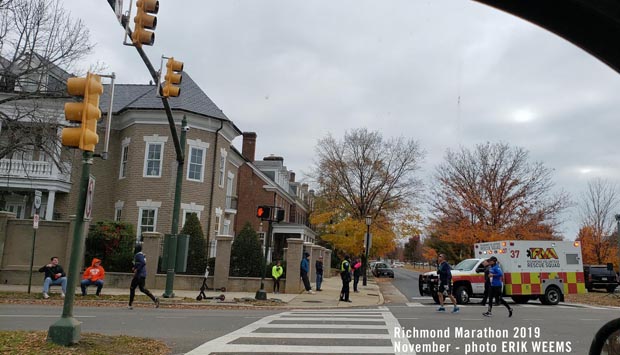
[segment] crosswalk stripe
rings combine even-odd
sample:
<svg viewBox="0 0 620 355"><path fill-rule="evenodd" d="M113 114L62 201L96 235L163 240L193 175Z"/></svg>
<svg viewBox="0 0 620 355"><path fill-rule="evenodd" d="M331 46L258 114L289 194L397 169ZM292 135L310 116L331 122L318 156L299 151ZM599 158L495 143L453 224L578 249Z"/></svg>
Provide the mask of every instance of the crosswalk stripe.
<svg viewBox="0 0 620 355"><path fill-rule="evenodd" d="M246 338L299 338L302 333L252 333L243 335ZM312 338L331 339L351 339L353 334L340 333L311 333ZM387 334L364 334L363 337L365 339L391 339L391 335ZM354 335L355 338L360 338L360 335ZM305 336L308 333L304 333Z"/></svg>
<svg viewBox="0 0 620 355"><path fill-rule="evenodd" d="M289 354L304 353L323 354L344 353L367 354L377 354L394 353L394 334L395 328L400 328L400 324L387 307L380 307L373 309L366 309L341 311L311 310L293 310L264 317L249 325L218 338L207 342L187 353L187 355L205 355L213 353L268 353ZM400 344L409 344L408 339L399 339ZM320 324L316 321L326 322Z"/></svg>

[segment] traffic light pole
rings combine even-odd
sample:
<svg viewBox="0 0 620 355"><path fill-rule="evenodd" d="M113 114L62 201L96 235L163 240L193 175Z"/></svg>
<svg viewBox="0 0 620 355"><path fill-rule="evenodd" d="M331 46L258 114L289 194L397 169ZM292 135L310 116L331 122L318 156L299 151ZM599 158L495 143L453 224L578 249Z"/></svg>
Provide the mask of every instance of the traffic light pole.
<svg viewBox="0 0 620 355"><path fill-rule="evenodd" d="M89 182L90 168L93 162L93 153L89 151L83 151L82 170L77 207L75 225L73 235L71 254L69 267L66 293L64 301L62 317L58 321L51 325L48 331L48 340L60 345L66 346L78 343L81 337L81 323L73 317L73 306L75 295L75 290L80 273L80 266L83 254L84 244L82 239L84 226L84 217L88 186Z"/></svg>
<svg viewBox="0 0 620 355"><path fill-rule="evenodd" d="M260 289L256 292L255 299L260 300L267 300L267 293L264 288L264 281L266 272L268 255L269 250L270 246L269 243L271 238L272 230L272 222L271 218L267 221L269 222L268 227L268 232L265 238L265 251L262 270L261 275L261 280Z"/></svg>
<svg viewBox="0 0 620 355"><path fill-rule="evenodd" d="M175 149L178 165L177 178L175 192L173 211L173 225L171 228L171 233L175 238L178 231L178 217L180 206L180 200L182 180L182 173L184 161L184 149L179 141L179 137L177 133L176 126L167 97L163 96L162 89L160 85L159 93L168 121L173 142ZM155 69L141 46L134 46L155 82L159 83L160 79L159 74ZM176 261L171 266L169 258L166 282L166 289L163 297L175 297L172 291L174 280L174 268ZM122 16L120 24L131 38L132 32L128 25L129 20L126 16ZM108 3L115 14L115 1L108 1ZM168 250L168 255L176 255L176 250ZM172 272L169 271L172 266ZM184 131L181 132L183 136Z"/></svg>
<svg viewBox="0 0 620 355"><path fill-rule="evenodd" d="M166 264L167 268L166 285L165 291L163 295L164 298L173 298L174 296L173 287L175 274L176 260L176 248L178 236L179 217L181 197L184 166L184 160L177 160L178 165L177 170L175 193L173 211L171 231L171 236L172 240L169 244L168 257ZM181 147L181 156L184 156L184 149L186 141L187 123L186 117L184 115L182 122L182 126L180 143Z"/></svg>

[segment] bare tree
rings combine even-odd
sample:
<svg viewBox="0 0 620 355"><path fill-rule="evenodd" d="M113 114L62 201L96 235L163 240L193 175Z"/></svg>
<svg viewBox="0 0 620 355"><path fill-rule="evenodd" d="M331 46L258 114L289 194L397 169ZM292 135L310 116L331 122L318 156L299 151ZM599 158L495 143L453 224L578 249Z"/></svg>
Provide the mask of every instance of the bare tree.
<svg viewBox="0 0 620 355"><path fill-rule="evenodd" d="M607 180L597 178L588 182L586 193L582 193L580 207L581 224L582 228L587 227L589 232L587 236L582 239L583 248L586 248L593 253L599 265L611 257L615 239L613 235L615 224L614 214L617 213L620 205L620 197L617 185Z"/></svg>
<svg viewBox="0 0 620 355"><path fill-rule="evenodd" d="M62 119L62 104L68 100L64 81L71 75L67 72L75 69L80 59L87 55L94 48L89 37L89 31L81 20L72 19L59 0L0 0L0 121L1 125L0 148L0 158L11 158L34 152L52 161L62 168L59 155L60 147L58 128Z"/></svg>
<svg viewBox="0 0 620 355"><path fill-rule="evenodd" d="M319 186L318 193L329 201L327 208L337 211L353 219L363 219L367 214L375 217L399 211L409 206L420 189L420 182L416 175L424 154L416 141L399 138L384 140L380 133L361 128L346 132L343 140L339 141L330 135L320 140L316 147L316 157L317 161L313 174Z"/></svg>
<svg viewBox="0 0 620 355"><path fill-rule="evenodd" d="M320 140L316 147L316 164L311 175L318 187L315 202L315 208L311 217L312 223L323 227L321 239L340 251L354 255L363 254L364 236L368 228L364 221L366 216L372 216L371 234L374 236L369 256L384 255L395 248L396 233L402 225L398 224L402 216L414 216L416 209L413 203L421 186L416 174L424 154L416 141L402 138L393 138L384 140L380 133L361 128L346 132L343 140L336 140L331 134Z"/></svg>
<svg viewBox="0 0 620 355"><path fill-rule="evenodd" d="M570 204L567 194L562 192L552 196L552 188L551 171L541 163L528 163L528 152L520 148L501 143L477 145L473 150L462 148L458 151L448 150L444 162L437 167L434 179L434 183L429 200L433 215L431 228L438 234L459 243L469 243L507 238L534 239L547 239L558 238L554 235L558 214Z"/></svg>

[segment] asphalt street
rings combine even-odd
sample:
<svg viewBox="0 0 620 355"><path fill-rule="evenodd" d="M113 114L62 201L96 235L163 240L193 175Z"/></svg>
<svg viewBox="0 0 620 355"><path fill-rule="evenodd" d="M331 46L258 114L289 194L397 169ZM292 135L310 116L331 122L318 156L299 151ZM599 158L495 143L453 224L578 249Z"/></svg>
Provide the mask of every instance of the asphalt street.
<svg viewBox="0 0 620 355"><path fill-rule="evenodd" d="M107 307L74 307L74 317L82 323L81 328L82 332L92 332L113 335L126 335L161 339L171 346L174 354L182 354L195 348L207 341L224 335L247 325L268 315L280 312L279 310L216 310L204 309L136 308L129 310L125 308ZM62 306L51 306L8 304L0 304L0 330L47 330L49 326L59 319L62 312Z"/></svg>
<svg viewBox="0 0 620 355"><path fill-rule="evenodd" d="M617 317L620 312L618 308L567 304L544 306L537 301L522 306L508 301L515 311L511 319L504 307L494 307L491 319L482 315L486 308L479 305L460 306L460 313L450 313L452 305L447 305L447 312L441 314L430 297L420 297L417 293L417 273L397 268L395 279L380 280L381 289L388 288L392 301L384 306L374 307L254 310L241 309L221 310L198 310L139 308L130 311L123 308L75 308L74 315L83 322L81 331L157 338L166 341L173 349L174 354L206 355L211 353L242 354L391 354L399 352L405 354L529 354L546 353L582 355L587 353L594 334L606 322ZM60 316L62 309L58 306L3 304L0 308L0 329L46 330Z"/></svg>

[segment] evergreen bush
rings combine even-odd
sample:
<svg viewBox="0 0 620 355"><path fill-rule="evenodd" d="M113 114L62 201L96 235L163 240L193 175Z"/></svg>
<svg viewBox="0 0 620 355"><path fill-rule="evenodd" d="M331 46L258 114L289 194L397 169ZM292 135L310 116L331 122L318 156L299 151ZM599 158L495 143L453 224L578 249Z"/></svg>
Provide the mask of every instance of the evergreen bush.
<svg viewBox="0 0 620 355"><path fill-rule="evenodd" d="M136 237L133 226L129 223L112 221L100 221L90 226L89 232L85 242L85 265L90 266L92 259L96 257L102 260L101 264L106 271L115 272L131 272L133 257L133 252L136 241Z"/></svg>
<svg viewBox="0 0 620 355"><path fill-rule="evenodd" d="M207 265L207 246L197 214L191 213L187 218L180 234L190 235L186 274L193 275L204 275Z"/></svg>
<svg viewBox="0 0 620 355"><path fill-rule="evenodd" d="M232 244L231 253L231 259L230 276L247 277L256 277L261 276L261 268L264 265L262 251L262 246L257 234L252 228L250 224L246 223L242 230L235 238ZM270 276L270 273L266 274Z"/></svg>

